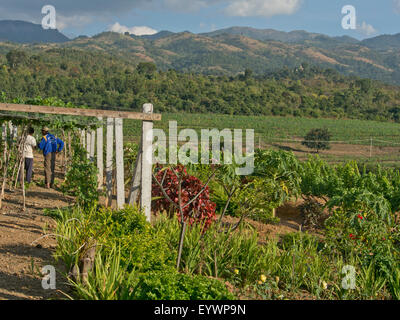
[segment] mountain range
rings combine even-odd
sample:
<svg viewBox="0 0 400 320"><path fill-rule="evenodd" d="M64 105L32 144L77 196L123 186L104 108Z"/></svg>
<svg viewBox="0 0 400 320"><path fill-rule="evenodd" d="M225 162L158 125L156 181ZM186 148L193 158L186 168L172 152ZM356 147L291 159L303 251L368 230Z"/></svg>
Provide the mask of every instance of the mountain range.
<svg viewBox="0 0 400 320"><path fill-rule="evenodd" d="M56 30L43 30L40 25L17 21L0 21L0 53L4 54L12 48L41 52L56 48L63 48L67 50L88 50L107 55L112 55L133 64L141 62L154 62L160 70L176 69L181 71L221 75L235 75L251 68L258 75L286 68L292 68L307 63L325 68L332 68L346 75L352 75L384 81L389 83L400 84L400 34L379 36L361 41L347 36L335 37L303 31L284 32L271 29L256 29L248 27L234 27L201 34L186 32L175 33L168 31L162 31L153 35L139 36L106 32L90 37L81 36L71 40Z"/></svg>
<svg viewBox="0 0 400 320"><path fill-rule="evenodd" d="M7 41L19 43L59 43L69 41L70 39L57 30L49 29L47 30L43 29L41 25L35 24L29 22L21 21L6 20L2 20L0 23L0 41Z"/></svg>

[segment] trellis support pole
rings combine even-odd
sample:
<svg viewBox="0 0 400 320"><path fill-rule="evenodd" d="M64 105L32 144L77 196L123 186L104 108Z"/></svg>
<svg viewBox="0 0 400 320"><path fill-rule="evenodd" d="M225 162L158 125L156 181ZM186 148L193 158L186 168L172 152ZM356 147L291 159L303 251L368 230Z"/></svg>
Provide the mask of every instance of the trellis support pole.
<svg viewBox="0 0 400 320"><path fill-rule="evenodd" d="M152 153L153 131L153 121L143 121L142 126L142 139L141 180L141 207L144 212L146 216L147 221L151 222L151 209L152 187ZM153 104L143 104L143 113L149 114L153 113Z"/></svg>
<svg viewBox="0 0 400 320"><path fill-rule="evenodd" d="M114 127L114 118L107 118L107 122L106 143L106 195L107 199L106 204L109 208L111 206L112 202L112 192L113 160L113 155L114 139L113 135Z"/></svg>
<svg viewBox="0 0 400 320"><path fill-rule="evenodd" d="M115 118L115 133L116 155L116 175L117 197L117 208L122 209L125 204L125 190L124 175L123 142L123 118Z"/></svg>
<svg viewBox="0 0 400 320"><path fill-rule="evenodd" d="M103 125L101 125L97 130L97 158L98 178L98 188L100 191L103 187L103 178L104 174L103 173L104 169L103 150ZM98 116L98 120L102 122L103 118Z"/></svg>

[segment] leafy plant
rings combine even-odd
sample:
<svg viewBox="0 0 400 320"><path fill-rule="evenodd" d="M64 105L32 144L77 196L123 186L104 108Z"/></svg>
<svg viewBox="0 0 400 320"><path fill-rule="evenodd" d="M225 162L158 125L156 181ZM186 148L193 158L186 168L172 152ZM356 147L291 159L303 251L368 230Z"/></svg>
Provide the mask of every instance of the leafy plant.
<svg viewBox="0 0 400 320"><path fill-rule="evenodd" d="M199 275L190 275L178 273L175 269L171 268L166 270L148 273L140 277L138 283L132 290L132 296L129 298L141 300L230 300L235 298L227 289L223 283L217 280Z"/></svg>
<svg viewBox="0 0 400 320"><path fill-rule="evenodd" d="M209 200L209 190L208 186L203 184L198 178L188 175L186 167L179 165L175 168L159 168L155 176L157 181L153 182L152 196L158 198L155 202L154 208L156 212L167 210L171 210L176 213L181 221L183 213L183 220L188 222L191 226L194 222L202 224L206 230L215 219L215 204ZM183 210L181 214L179 207Z"/></svg>
<svg viewBox="0 0 400 320"><path fill-rule="evenodd" d="M87 158L87 152L77 141L73 145L73 155L70 167L66 175L65 180L60 189L65 193L75 196L78 204L83 207L90 207L98 202L99 194L97 176L98 170L94 163Z"/></svg>

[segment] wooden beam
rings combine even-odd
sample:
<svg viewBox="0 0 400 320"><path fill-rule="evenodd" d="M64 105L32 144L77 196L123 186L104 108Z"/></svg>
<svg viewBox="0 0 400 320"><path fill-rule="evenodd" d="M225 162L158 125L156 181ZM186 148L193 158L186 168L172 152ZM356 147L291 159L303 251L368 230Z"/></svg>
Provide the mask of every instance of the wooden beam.
<svg viewBox="0 0 400 320"><path fill-rule="evenodd" d="M118 111L95 109L90 109L70 108L47 106L25 105L18 104L0 103L0 110L3 111L21 112L50 114L78 116L99 117L117 118L128 119L144 120L149 121L161 121L161 114L150 114L134 112Z"/></svg>

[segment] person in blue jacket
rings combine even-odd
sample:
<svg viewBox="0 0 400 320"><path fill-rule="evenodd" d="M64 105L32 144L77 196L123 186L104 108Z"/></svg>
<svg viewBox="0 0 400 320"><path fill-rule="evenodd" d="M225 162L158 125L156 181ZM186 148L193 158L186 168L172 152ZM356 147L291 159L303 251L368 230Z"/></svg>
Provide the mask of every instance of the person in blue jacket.
<svg viewBox="0 0 400 320"><path fill-rule="evenodd" d="M45 183L47 189L52 188L54 184L56 154L62 151L64 147L64 142L60 139L51 134L48 127L43 127L42 130L43 137L39 144L38 143L38 148L43 151L44 161Z"/></svg>

